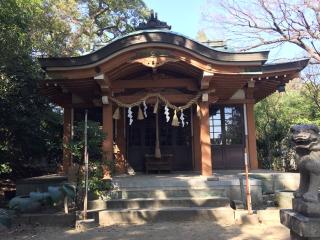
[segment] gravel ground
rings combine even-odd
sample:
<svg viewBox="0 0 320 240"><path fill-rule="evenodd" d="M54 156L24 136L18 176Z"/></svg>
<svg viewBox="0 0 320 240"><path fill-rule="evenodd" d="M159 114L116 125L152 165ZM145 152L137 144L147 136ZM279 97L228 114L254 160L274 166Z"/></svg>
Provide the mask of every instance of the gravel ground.
<svg viewBox="0 0 320 240"><path fill-rule="evenodd" d="M252 225L221 225L211 222L180 222L178 223L166 222L158 223L140 225L124 225L108 227L101 227L92 229L85 232L79 232L72 229L68 229L49 227L40 227L42 226L32 227L22 226L10 229L8 232L0 231L0 239L13 240L22 239L53 240L128 240L175 240L187 240L191 239L202 240L208 240L212 239L223 240L242 240L246 239L251 240L289 240L289 230L279 223L260 224Z"/></svg>

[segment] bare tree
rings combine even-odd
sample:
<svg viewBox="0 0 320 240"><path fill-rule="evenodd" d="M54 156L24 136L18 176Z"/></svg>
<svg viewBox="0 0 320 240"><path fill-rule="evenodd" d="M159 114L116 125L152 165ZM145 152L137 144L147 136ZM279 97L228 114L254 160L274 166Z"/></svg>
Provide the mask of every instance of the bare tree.
<svg viewBox="0 0 320 240"><path fill-rule="evenodd" d="M211 28L221 28L225 30L225 37L234 39L242 44L242 50L248 50L268 45L273 47L286 42L294 44L304 50L315 62L320 63L320 0L208 0L206 11L203 16L205 20Z"/></svg>
<svg viewBox="0 0 320 240"><path fill-rule="evenodd" d="M317 112L320 112L320 0L208 0L204 14L204 19L209 29L220 30L226 39L233 45L237 45L242 51L246 51L263 47L266 48L273 48L286 43L292 44L303 50L306 56L311 58L310 64L302 74L301 79L306 83L304 92L309 99L313 101Z"/></svg>

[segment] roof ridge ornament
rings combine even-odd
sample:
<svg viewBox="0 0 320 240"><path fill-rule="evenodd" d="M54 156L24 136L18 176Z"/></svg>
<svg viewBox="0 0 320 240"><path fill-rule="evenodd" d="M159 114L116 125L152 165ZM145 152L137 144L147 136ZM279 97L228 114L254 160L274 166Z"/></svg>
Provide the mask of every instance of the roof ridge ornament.
<svg viewBox="0 0 320 240"><path fill-rule="evenodd" d="M158 20L158 16L157 13L154 12L154 10L151 10L149 19L148 19L146 23L144 22L140 23L136 28L136 30L156 29L166 29L171 30L171 26L170 26L165 22Z"/></svg>

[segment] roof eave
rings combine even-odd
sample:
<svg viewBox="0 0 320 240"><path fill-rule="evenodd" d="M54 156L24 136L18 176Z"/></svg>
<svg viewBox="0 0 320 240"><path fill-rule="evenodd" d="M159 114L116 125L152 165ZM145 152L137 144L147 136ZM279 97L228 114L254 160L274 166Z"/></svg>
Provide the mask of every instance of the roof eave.
<svg viewBox="0 0 320 240"><path fill-rule="evenodd" d="M293 71L297 71L299 72L303 70L308 64L310 60L310 58L306 58L301 60L288 62L279 63L271 64L266 64L262 66L262 72L265 73L274 72Z"/></svg>
<svg viewBox="0 0 320 240"><path fill-rule="evenodd" d="M46 69L48 67L78 67L95 64L103 59L131 46L135 45L152 43L155 44L165 44L170 45L191 51L209 59L217 61L221 61L221 63L241 63L246 62L249 64L253 62L259 62L261 66L267 61L268 57L269 51L253 52L237 53L220 51L211 48L203 44L179 34L169 31L161 31L141 31L127 35L121 38L118 38L108 44L104 47L96 51L89 54L77 57L47 58L38 58L39 62L42 68Z"/></svg>

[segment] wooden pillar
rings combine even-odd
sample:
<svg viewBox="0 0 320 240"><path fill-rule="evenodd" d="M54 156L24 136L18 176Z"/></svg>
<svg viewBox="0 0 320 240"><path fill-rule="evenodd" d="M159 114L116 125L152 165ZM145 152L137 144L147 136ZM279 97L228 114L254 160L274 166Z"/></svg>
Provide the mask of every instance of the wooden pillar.
<svg viewBox="0 0 320 240"><path fill-rule="evenodd" d="M70 107L65 107L64 110L64 116L63 135L63 171L64 173L68 173L69 166L71 165L71 161L72 157L70 150L68 150L65 146L70 143L71 138L72 136L73 114L73 109Z"/></svg>
<svg viewBox="0 0 320 240"><path fill-rule="evenodd" d="M203 102L199 103L201 115L200 120L200 147L201 161L200 167L201 165L200 171L201 169L201 175L206 176L211 176L212 174L212 168L211 147L210 139L209 126L209 103L207 102Z"/></svg>
<svg viewBox="0 0 320 240"><path fill-rule="evenodd" d="M258 169L257 151L256 144L256 130L255 126L254 107L254 101L250 102L247 102L246 105L247 122L248 136L248 151L250 166L251 169Z"/></svg>
<svg viewBox="0 0 320 240"><path fill-rule="evenodd" d="M116 126L114 126L116 129L115 135L114 137L115 141L114 156L115 154L116 173L122 173L120 174L126 173L127 169L126 170L127 165L126 160L126 128L126 118L125 113L124 111L120 111L121 118L120 119L115 121Z"/></svg>
<svg viewBox="0 0 320 240"><path fill-rule="evenodd" d="M113 114L112 109L112 105L110 104L104 104L102 105L103 125L103 131L106 135L106 139L103 141L102 148L104 156L104 161L109 161L113 160L113 120L112 116Z"/></svg>
<svg viewBox="0 0 320 240"><path fill-rule="evenodd" d="M192 135L193 140L194 164L194 171L200 171L201 167L201 163L200 144L200 120L198 116L196 111L192 111L194 112L192 117L193 125L193 137Z"/></svg>

